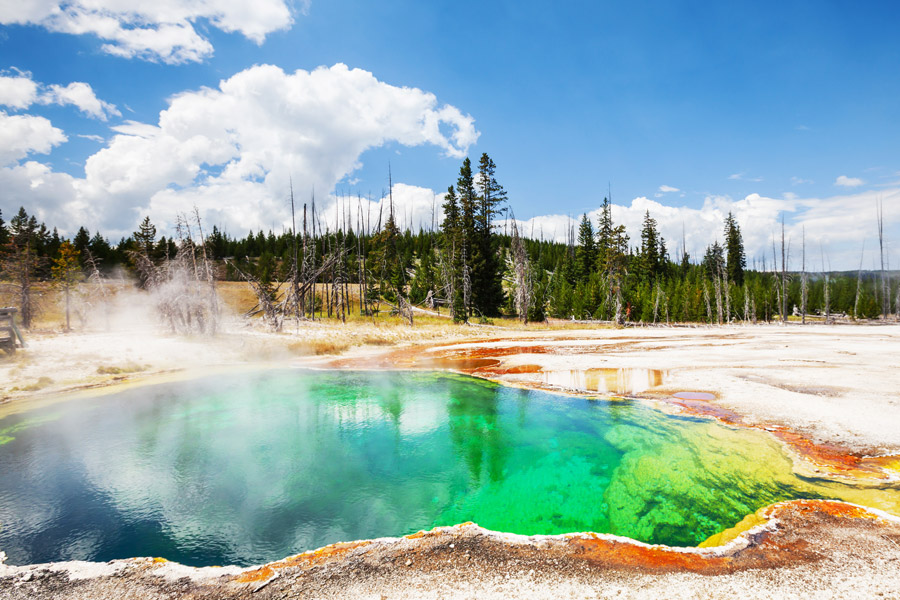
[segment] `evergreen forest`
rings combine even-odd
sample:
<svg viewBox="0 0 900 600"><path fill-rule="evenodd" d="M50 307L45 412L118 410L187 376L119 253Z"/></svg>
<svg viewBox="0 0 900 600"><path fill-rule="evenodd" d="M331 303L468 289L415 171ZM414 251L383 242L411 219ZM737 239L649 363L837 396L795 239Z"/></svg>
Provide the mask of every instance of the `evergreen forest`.
<svg viewBox="0 0 900 600"><path fill-rule="evenodd" d="M239 238L214 226L205 232L199 218L180 217L176 235L160 237L149 215L131 235L114 242L82 225L70 239L39 221L23 207L6 221L0 212L0 284L4 299L19 307L26 328L34 312L28 296L32 287L46 281L66 286L82 281L129 273L139 287L149 285L148 275L188 251L192 257L201 252L214 281L248 280L264 306L276 306L293 292L293 309L298 317L339 316L353 310L368 315L380 310L411 311L411 307L448 314L457 322L487 322L500 316L540 322L548 318L619 323L703 323L758 322L811 317L869 319L898 313L900 282L887 271L810 272L805 240L786 249L783 230L774 232L771 261L757 270L748 268L740 227L731 213L721 225L722 244L714 243L700 256L671 254L672 241L663 239L653 215L645 214L639 239L630 239L623 225L614 222L610 200L604 197L597 223L584 214L565 242L537 239L518 229L511 201L497 177L497 167L486 153L474 164L466 157L442 200L443 221L427 229L401 228L389 194L380 214L365 214L353 209L353 198L345 198L341 215L326 220L313 203L298 205L291 196L294 225L281 231L251 231Z"/></svg>

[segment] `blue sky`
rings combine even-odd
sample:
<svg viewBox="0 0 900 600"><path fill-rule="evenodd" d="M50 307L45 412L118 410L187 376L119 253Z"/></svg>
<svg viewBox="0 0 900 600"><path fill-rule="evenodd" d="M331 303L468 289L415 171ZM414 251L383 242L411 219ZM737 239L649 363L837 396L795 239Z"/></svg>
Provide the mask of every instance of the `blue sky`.
<svg viewBox="0 0 900 600"><path fill-rule="evenodd" d="M462 155L491 154L519 220L535 219L536 235L564 237L568 216L595 212L610 185L618 219L635 234L644 210L651 211L676 250L684 230L688 249L694 255L721 234L721 217L730 210L738 216L752 257L771 249L771 236L783 212L792 237L805 233L837 269L856 266L863 237L875 248L875 201L883 200L889 238L900 238L900 42L896 33L900 4L876 1L856 6L838 2L669 3L403 2L257 0L250 12L235 0L221 0L206 14L176 0L147 7L136 1L128 12L91 10L76 0L55 11L36 2L0 9L0 111L2 210L7 219L21 204L64 230L73 223L90 223L113 236L131 231L145 213L165 227L196 204L208 220L240 235L249 227L281 227L285 222L288 175L302 201L315 189L320 207L328 207L334 193L382 195L391 163L396 197L413 220L430 222L431 199L454 181ZM30 102L20 96L23 78L36 83ZM70 87L73 82L89 84L93 99Z"/></svg>

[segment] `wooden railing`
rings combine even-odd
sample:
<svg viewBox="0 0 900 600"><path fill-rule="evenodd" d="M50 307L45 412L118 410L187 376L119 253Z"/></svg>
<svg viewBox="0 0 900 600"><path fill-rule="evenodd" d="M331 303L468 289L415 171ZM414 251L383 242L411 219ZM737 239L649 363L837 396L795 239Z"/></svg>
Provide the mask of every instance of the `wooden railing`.
<svg viewBox="0 0 900 600"><path fill-rule="evenodd" d="M25 347L24 340L15 323L14 318L16 313L18 312L17 308L11 307L0 308L0 349L10 354L14 354L16 350L16 343L18 339L21 346Z"/></svg>

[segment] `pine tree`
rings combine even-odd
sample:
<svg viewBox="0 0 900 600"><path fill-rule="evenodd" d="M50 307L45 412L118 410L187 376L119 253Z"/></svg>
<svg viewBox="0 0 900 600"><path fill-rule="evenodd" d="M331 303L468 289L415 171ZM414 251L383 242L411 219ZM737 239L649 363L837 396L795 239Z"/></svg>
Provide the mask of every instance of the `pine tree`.
<svg viewBox="0 0 900 600"><path fill-rule="evenodd" d="M594 233L592 225L586 214L583 215L578 232L578 245L575 252L576 258L577 279L582 282L587 282L594 270L596 258L596 252L594 238Z"/></svg>
<svg viewBox="0 0 900 600"><path fill-rule="evenodd" d="M392 210L383 228L371 238L368 270L375 274L380 286L380 293L390 301L398 301L396 295L403 292L405 285L405 270L398 249L398 240L402 237L394 217Z"/></svg>
<svg viewBox="0 0 900 600"><path fill-rule="evenodd" d="M55 256L58 252L63 240L60 236L56 227L54 227L51 235L50 236L49 241L46 245L44 249L45 254L49 256Z"/></svg>
<svg viewBox="0 0 900 600"><path fill-rule="evenodd" d="M477 183L478 194L478 209L475 216L475 235L472 280L473 306L485 316L499 316L499 310L503 302L502 276L497 247L493 233L493 218L500 213L498 206L506 200L506 191L497 181L495 175L496 166L493 161L487 154L483 152L479 164L479 175Z"/></svg>
<svg viewBox="0 0 900 600"><path fill-rule="evenodd" d="M659 247L658 251L659 261L659 265L658 274L663 277L668 276L669 256L667 247L664 238L659 234Z"/></svg>
<svg viewBox="0 0 900 600"><path fill-rule="evenodd" d="M138 276L138 285L142 288L147 288L150 284L151 270L144 268L140 268L141 261L152 261L160 256L155 251L156 229L154 225L150 222L149 216L145 216L137 231L132 234L132 238L135 246L133 253L129 253L129 258L133 266L137 266Z"/></svg>
<svg viewBox="0 0 900 600"><path fill-rule="evenodd" d="M448 263L445 275L449 306L455 322L462 322L468 320L463 295L463 273L464 265L462 259L462 227L460 209L455 189L451 184L448 188L443 205L444 219L441 229L441 239L444 255Z"/></svg>
<svg viewBox="0 0 900 600"><path fill-rule="evenodd" d="M709 246L706 251L703 261L703 265L707 272L708 277L712 279L720 277L725 270L725 261L723 248L716 240L713 245Z"/></svg>
<svg viewBox="0 0 900 600"><path fill-rule="evenodd" d="M597 263L601 270L608 270L608 263L614 243L614 225L612 219L609 199L605 197L602 204L597 233L596 257Z"/></svg>
<svg viewBox="0 0 900 600"><path fill-rule="evenodd" d="M661 272L660 247L660 238L657 228L657 222L649 215L649 211L646 211L641 234L641 260L643 280L652 283Z"/></svg>
<svg viewBox="0 0 900 600"><path fill-rule="evenodd" d="M206 241L209 252L212 258L220 259L226 256L226 240L224 235L218 229L216 225L213 225L212 231Z"/></svg>
<svg viewBox="0 0 900 600"><path fill-rule="evenodd" d="M9 241L9 233L7 229L6 225L2 217L2 210L0 210L0 253L2 253L4 248Z"/></svg>
<svg viewBox="0 0 900 600"><path fill-rule="evenodd" d="M107 240L97 231L90 241L88 247L91 254L97 261L104 262L108 262L113 252L112 248Z"/></svg>
<svg viewBox="0 0 900 600"><path fill-rule="evenodd" d="M727 252L727 258L726 269L727 279L738 286L742 286L744 281L744 271L746 267L746 258L740 229L732 213L730 211L725 221L725 248Z"/></svg>
<svg viewBox="0 0 900 600"><path fill-rule="evenodd" d="M42 262L36 250L36 242L38 226L35 217L29 217L23 206L11 220L9 228L10 241L8 243L8 252L3 262L4 277L9 279L16 290L20 317L25 328L30 328L33 320L36 316L38 308L34 297L33 288L38 269Z"/></svg>
<svg viewBox="0 0 900 600"><path fill-rule="evenodd" d="M683 279L686 278L690 267L690 255L686 250L682 250L682 256L680 266L680 274Z"/></svg>
<svg viewBox="0 0 900 600"><path fill-rule="evenodd" d="M462 267L460 274L461 282L461 289L466 316L471 316L473 307L472 298L473 280L473 264L475 256L474 243L476 239L475 223L478 201L470 159L466 158L461 166L456 188L460 211L459 230L459 244L458 248Z"/></svg>
<svg viewBox="0 0 900 600"><path fill-rule="evenodd" d="M157 231L155 226L150 221L149 216L145 216L138 230L132 236L141 251L148 257L152 256L156 239L156 235Z"/></svg>
<svg viewBox="0 0 900 600"><path fill-rule="evenodd" d="M82 226L79 229L72 241L73 248L81 255L84 255L84 250L88 248L90 243L90 235L88 230Z"/></svg>

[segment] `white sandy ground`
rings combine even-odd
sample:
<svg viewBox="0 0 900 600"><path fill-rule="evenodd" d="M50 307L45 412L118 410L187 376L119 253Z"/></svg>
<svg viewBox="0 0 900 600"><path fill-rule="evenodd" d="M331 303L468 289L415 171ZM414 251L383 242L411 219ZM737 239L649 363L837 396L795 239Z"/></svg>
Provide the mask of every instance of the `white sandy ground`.
<svg viewBox="0 0 900 600"><path fill-rule="evenodd" d="M469 351L483 346L500 348L541 346L553 352L511 354L501 358L503 366L536 365L557 375L589 369L608 368L656 369L666 371L661 385L643 390L634 395L661 396L681 391L701 391L716 394L716 404L741 414L747 424L780 425L807 435L816 442L836 444L857 452L873 455L900 453L900 325L860 326L847 325L833 326L788 324L710 328L632 328L620 330L589 330L554 332L538 332L526 339L445 345L431 349L438 352L450 350ZM500 381L535 384L546 379L546 374L500 375ZM577 389L577 379L573 379L572 387Z"/></svg>

